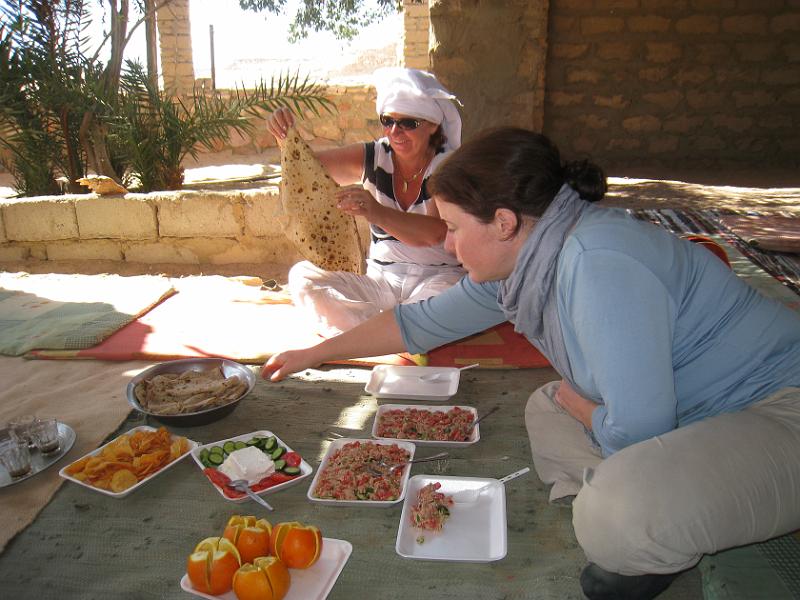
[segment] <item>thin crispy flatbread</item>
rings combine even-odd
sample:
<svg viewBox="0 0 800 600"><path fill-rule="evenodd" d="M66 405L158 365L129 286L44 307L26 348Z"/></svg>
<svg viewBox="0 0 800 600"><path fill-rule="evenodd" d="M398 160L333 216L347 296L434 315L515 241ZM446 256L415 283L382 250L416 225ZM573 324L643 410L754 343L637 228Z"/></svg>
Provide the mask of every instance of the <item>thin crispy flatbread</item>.
<svg viewBox="0 0 800 600"><path fill-rule="evenodd" d="M281 202L285 217L285 234L295 245L302 256L320 268L331 271L346 271L361 274L365 273L365 254L354 217L345 214L338 209L333 194L338 187L297 131L290 128L282 149L281 165L282 169Z"/></svg>

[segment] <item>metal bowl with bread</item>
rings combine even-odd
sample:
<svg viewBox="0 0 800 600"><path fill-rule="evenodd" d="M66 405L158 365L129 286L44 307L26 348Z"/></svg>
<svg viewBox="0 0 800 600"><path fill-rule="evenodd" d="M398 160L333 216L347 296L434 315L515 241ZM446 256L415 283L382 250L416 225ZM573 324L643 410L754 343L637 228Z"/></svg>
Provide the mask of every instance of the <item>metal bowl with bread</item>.
<svg viewBox="0 0 800 600"><path fill-rule="evenodd" d="M164 362L149 368L133 377L128 384L126 391L128 401L133 408L163 423L181 427L204 425L220 419L232 412L243 398L253 390L256 381L254 372L246 366L230 360L219 358L193 358Z"/></svg>

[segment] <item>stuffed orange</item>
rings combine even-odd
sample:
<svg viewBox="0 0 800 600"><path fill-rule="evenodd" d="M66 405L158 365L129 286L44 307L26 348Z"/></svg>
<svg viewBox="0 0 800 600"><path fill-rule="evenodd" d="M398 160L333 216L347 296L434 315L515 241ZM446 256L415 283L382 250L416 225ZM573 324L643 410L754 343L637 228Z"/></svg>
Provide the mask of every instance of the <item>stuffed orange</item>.
<svg viewBox="0 0 800 600"><path fill-rule="evenodd" d="M271 549L273 554L279 558L290 568L304 569L310 567L318 560L322 550L322 538L320 530L312 525L304 525L298 522L285 522L277 524L273 529L271 540Z"/></svg>
<svg viewBox="0 0 800 600"><path fill-rule="evenodd" d="M286 594L289 588L291 579L289 572L285 564L274 556L256 557L254 564L246 563L237 570L233 578L233 590L239 600L281 600Z"/></svg>
<svg viewBox="0 0 800 600"><path fill-rule="evenodd" d="M242 563L253 562L255 558L270 555L270 541L272 530L272 525L264 519L257 519L253 516L246 516L234 515L229 520L222 536L234 543L239 552Z"/></svg>
<svg viewBox="0 0 800 600"><path fill-rule="evenodd" d="M204 539L195 547L194 552L187 558L187 574L194 588L201 592L213 595L219 595L231 591L233 578L241 563L240 555L234 544L225 538L213 537Z"/></svg>

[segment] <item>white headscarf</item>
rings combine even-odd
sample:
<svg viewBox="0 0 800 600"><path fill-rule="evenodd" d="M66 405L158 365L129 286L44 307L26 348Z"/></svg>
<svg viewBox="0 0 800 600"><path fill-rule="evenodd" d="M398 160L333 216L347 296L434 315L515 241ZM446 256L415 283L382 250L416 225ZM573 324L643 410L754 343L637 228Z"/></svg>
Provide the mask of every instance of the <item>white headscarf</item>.
<svg viewBox="0 0 800 600"><path fill-rule="evenodd" d="M461 118L454 102L460 103L456 97L441 85L435 76L425 71L396 67L379 68L373 74L377 95L376 107L378 114L395 113L423 119L442 126L442 131L446 138L445 150L454 150L461 145Z"/></svg>

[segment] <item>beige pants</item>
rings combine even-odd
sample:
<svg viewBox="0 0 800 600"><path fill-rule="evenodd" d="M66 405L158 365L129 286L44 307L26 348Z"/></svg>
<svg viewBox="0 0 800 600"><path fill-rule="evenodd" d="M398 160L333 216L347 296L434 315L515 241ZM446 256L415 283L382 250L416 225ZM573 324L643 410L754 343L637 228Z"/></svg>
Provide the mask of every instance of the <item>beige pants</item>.
<svg viewBox="0 0 800 600"><path fill-rule="evenodd" d="M544 483L553 483L551 499L578 491L573 506L573 524L577 538L588 559L606 570L627 575L676 572L694 566L702 556L737 546L766 540L800 528L800 388L786 388L738 412L717 415L625 448L603 461L581 425L552 402L558 382L541 387L531 397L526 408L526 420L536 468Z"/></svg>
<svg viewBox="0 0 800 600"><path fill-rule="evenodd" d="M308 317L318 324L319 332L327 336L335 335L352 328L382 311L391 309L398 304L415 302L437 295L455 284L465 272L459 267L434 267L414 265L401 265L377 266L369 262L366 275L337 271L326 271L317 267L307 260L294 265L289 272L288 287L295 304L305 311Z"/></svg>

